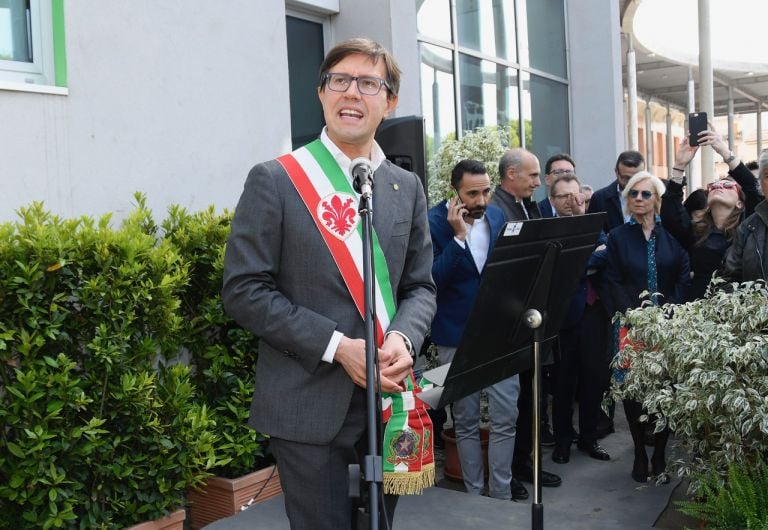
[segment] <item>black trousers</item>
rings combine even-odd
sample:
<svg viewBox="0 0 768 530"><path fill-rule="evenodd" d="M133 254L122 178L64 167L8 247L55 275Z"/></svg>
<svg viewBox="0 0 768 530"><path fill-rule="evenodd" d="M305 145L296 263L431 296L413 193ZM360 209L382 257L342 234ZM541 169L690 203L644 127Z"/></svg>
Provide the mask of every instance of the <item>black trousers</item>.
<svg viewBox="0 0 768 530"><path fill-rule="evenodd" d="M365 390L356 387L346 418L340 431L330 443L325 445L310 444L274 438L270 438L270 446L278 464L286 511L292 530L347 530L368 528L360 508L363 501L353 501L349 496L349 484L348 465L360 462L367 449ZM378 526L382 529L390 528L398 496L385 495L386 520L383 513Z"/></svg>
<svg viewBox="0 0 768 530"><path fill-rule="evenodd" d="M574 398L578 400L579 412L579 429L580 441L585 444L593 444L597 439L597 426L608 366L605 353L608 343L608 331L605 314L600 305L586 305L581 321L574 326L560 331L561 360L556 364L553 394L553 430L556 443L564 446L570 444L572 428L572 406Z"/></svg>

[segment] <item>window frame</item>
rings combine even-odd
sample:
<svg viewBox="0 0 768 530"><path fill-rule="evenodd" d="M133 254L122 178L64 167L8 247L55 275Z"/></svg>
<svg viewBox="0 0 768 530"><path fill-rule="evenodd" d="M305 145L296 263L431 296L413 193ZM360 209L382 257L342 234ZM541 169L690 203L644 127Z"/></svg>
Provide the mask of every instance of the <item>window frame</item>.
<svg viewBox="0 0 768 530"><path fill-rule="evenodd" d="M30 12L29 25L31 36L33 62L0 60L0 89L59 94L67 94L67 76L63 13L63 0L30 0Z"/></svg>

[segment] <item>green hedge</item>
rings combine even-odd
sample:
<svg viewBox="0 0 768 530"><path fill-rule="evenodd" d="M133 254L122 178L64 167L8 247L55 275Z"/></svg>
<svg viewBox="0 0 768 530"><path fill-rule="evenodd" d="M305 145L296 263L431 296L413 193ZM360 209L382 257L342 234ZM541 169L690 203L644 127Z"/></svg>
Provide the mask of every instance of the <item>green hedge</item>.
<svg viewBox="0 0 768 530"><path fill-rule="evenodd" d="M223 247L229 228L229 215L216 216L212 210L192 215L174 206L161 231L153 220L142 195L137 195L137 207L119 228L111 228L110 217L63 219L46 212L40 203L20 210L18 222L0 225L0 514L0 528L119 528L161 516L184 503L184 491L212 473L251 466L262 453L262 437L244 426L256 362L255 339L231 322L222 311L219 298ZM178 354L186 350L190 363L177 363Z"/></svg>

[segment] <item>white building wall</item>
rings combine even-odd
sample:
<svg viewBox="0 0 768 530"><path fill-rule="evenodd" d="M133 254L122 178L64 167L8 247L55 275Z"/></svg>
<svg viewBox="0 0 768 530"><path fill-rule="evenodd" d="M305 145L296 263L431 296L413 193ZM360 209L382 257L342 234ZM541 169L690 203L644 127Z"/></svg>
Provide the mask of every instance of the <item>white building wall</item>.
<svg viewBox="0 0 768 530"><path fill-rule="evenodd" d="M415 0L340 0L340 14L334 20L334 34L338 42L348 38L364 36L376 40L386 47L394 56L402 71L398 106L390 117L413 115L421 115L420 92L420 70L418 50L416 38L417 30Z"/></svg>
<svg viewBox="0 0 768 530"><path fill-rule="evenodd" d="M177 203L196 211L212 203L219 209L235 205L250 166L290 150L290 113L285 25L285 2L232 0L224 4L199 0L158 2L147 0L79 0L65 3L69 94L64 96L0 90L0 184L0 221L13 219L15 209L41 199L53 212L67 216L116 212L118 219L131 208L134 191L145 191L157 217L162 217L168 204ZM573 151L582 180L599 187L612 180L616 156L624 148L618 4L601 0L583 0L567 2ZM391 49L403 70L399 107L393 115L421 114L415 3L409 0L339 0L339 14L330 16L331 45L346 38L364 35L375 39Z"/></svg>
<svg viewBox="0 0 768 530"><path fill-rule="evenodd" d="M615 178L614 169L618 154L625 150L624 142L625 134L622 83L619 2L602 0L567 0L567 28L569 37L572 145L572 155L577 164L577 173L582 181L596 188L605 186Z"/></svg>
<svg viewBox="0 0 768 530"><path fill-rule="evenodd" d="M81 0L65 3L69 95L63 96L0 90L0 144L4 147L0 162L0 221L14 219L14 209L41 199L51 211L67 216L94 215L115 211L119 217L131 208L133 191L145 191L157 217L162 217L168 204L177 203L195 210L214 204L219 208L234 207L248 171L253 164L290 149L290 121L287 56L285 41L285 8L282 2L254 2L250 0L231 0L225 4L200 0L161 2L146 0Z"/></svg>

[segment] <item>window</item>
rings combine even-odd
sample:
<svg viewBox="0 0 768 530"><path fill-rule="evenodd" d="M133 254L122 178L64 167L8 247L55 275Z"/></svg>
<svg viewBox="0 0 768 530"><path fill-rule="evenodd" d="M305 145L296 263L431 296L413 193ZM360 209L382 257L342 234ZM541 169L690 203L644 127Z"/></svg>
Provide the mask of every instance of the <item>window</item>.
<svg viewBox="0 0 768 530"><path fill-rule="evenodd" d="M324 125L324 117L317 93L319 69L324 57L324 22L291 16L286 16L287 34L292 145L295 149L317 138Z"/></svg>
<svg viewBox="0 0 768 530"><path fill-rule="evenodd" d="M64 45L63 0L0 0L0 83L8 84L47 85L65 87L67 83Z"/></svg>
<svg viewBox="0 0 768 530"><path fill-rule="evenodd" d="M495 127L507 129L509 146L523 146L538 156L542 163L552 154L570 151L569 88L567 65L564 0L414 0L417 8L417 22L421 67L421 103L426 125L427 159L434 157L442 141L480 127ZM546 193L543 187L537 193L543 197Z"/></svg>
<svg viewBox="0 0 768 530"><path fill-rule="evenodd" d="M421 81L421 96L425 125L425 137L427 161L431 160L439 148L443 140L456 137L456 122L454 92L453 86L454 82L453 65L450 51L439 47L420 42Z"/></svg>

